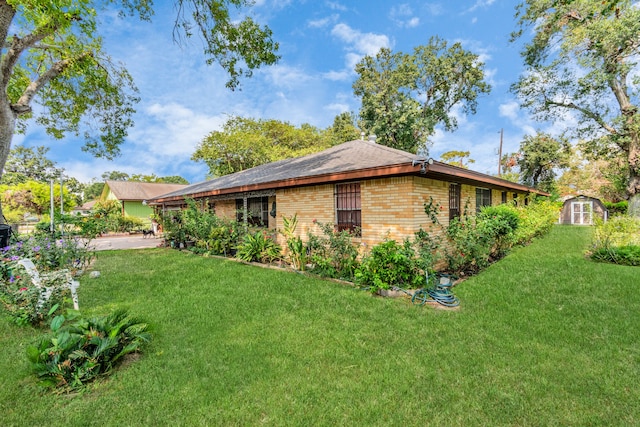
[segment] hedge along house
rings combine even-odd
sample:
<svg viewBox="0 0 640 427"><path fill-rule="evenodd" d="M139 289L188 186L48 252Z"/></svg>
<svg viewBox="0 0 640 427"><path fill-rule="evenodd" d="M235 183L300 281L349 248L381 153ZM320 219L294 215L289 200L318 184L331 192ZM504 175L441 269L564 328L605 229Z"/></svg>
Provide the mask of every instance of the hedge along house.
<svg viewBox="0 0 640 427"><path fill-rule="evenodd" d="M563 206L560 215L559 224L584 225L592 225L596 216L605 221L608 219L608 211L602 202L597 198L584 195L577 195L573 196L567 196L563 198Z"/></svg>
<svg viewBox="0 0 640 427"><path fill-rule="evenodd" d="M352 230L361 243L370 246L389 238L400 241L406 237L411 237L423 226L430 225L430 220L424 212L424 203L432 198L442 206L437 218L444 226L453 218L461 215L466 205L472 210L517 199L524 201L529 193L546 194L531 188L495 177L442 163L413 154L377 144L373 141L353 140L311 155L274 162L193 185L148 201L163 211L180 208L185 205L185 198L190 198L214 211L218 216L237 219L255 225L259 224L274 230L283 230L282 217L298 216L297 234L305 238L309 230L317 235L322 234L316 222L335 224L336 230ZM280 243L284 243L282 236L278 236Z"/></svg>
<svg viewBox="0 0 640 427"><path fill-rule="evenodd" d="M148 206L146 201L163 194L185 188L188 185L178 184L158 183L136 182L107 180L100 197L100 201L115 200L121 204L121 212L123 216L136 217L150 223L150 217L154 212L152 207Z"/></svg>

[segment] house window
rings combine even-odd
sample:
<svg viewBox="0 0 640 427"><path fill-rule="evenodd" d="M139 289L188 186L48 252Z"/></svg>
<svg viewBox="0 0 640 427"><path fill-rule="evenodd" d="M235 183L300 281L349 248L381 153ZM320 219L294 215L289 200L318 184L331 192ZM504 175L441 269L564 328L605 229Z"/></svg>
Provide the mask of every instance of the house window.
<svg viewBox="0 0 640 427"><path fill-rule="evenodd" d="M360 236L361 222L361 200L360 183L350 183L346 184L337 184L335 188L336 204L336 215L337 231L347 230L354 233L356 236Z"/></svg>
<svg viewBox="0 0 640 427"><path fill-rule="evenodd" d="M268 197L256 197L254 198L246 198L246 221L248 225L262 227L268 227L268 216L269 212L268 201ZM244 199L236 199L237 222L244 222L245 212Z"/></svg>
<svg viewBox="0 0 640 427"><path fill-rule="evenodd" d="M476 188L476 213L480 212L482 207L491 206L491 190L483 188Z"/></svg>
<svg viewBox="0 0 640 427"><path fill-rule="evenodd" d="M501 203L507 203L507 200L508 192L504 191L501 194Z"/></svg>
<svg viewBox="0 0 640 427"><path fill-rule="evenodd" d="M516 207L518 204L518 197L517 193L513 193L513 202Z"/></svg>
<svg viewBox="0 0 640 427"><path fill-rule="evenodd" d="M460 212L461 190L460 186L456 183L451 183L449 187L449 220L460 217Z"/></svg>

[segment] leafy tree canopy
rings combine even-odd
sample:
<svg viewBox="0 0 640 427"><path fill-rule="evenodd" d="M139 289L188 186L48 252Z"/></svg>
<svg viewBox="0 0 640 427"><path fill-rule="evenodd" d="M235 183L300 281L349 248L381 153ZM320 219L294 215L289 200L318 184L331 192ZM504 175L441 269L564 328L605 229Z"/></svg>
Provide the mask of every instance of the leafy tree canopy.
<svg viewBox="0 0 640 427"><path fill-rule="evenodd" d="M308 124L304 124L298 127L282 121L245 118L234 116L229 118L223 127L223 131L215 131L211 133L200 143L192 156L192 160L205 162L209 168L209 176L222 176L274 161L301 156L323 150L334 144L336 136L331 132L322 131Z"/></svg>
<svg viewBox="0 0 640 427"><path fill-rule="evenodd" d="M5 165L5 171L0 182L4 184L12 184L23 183L29 180L44 182L48 182L53 179L58 180L63 173L63 169L55 167L56 163L46 157L50 147L39 146L35 147L27 147L19 145L10 150L9 156Z"/></svg>
<svg viewBox="0 0 640 427"><path fill-rule="evenodd" d="M376 134L378 143L411 152L428 149L428 139L435 131L436 126L441 125L448 131L457 129L457 121L451 110L459 106L464 113L475 113L478 95L490 92L490 86L484 80L484 64L480 62L478 56L463 49L459 42L448 47L447 42L434 36L427 45L415 47L413 54L392 51L386 48L381 49L375 57L366 56L356 65L357 79L353 85L355 95L361 98L360 118L362 127L369 133Z"/></svg>
<svg viewBox="0 0 640 427"><path fill-rule="evenodd" d="M475 163L475 160L470 158L470 151L462 151L452 150L441 154L440 159L445 163L464 168L468 168L468 164Z"/></svg>
<svg viewBox="0 0 640 427"><path fill-rule="evenodd" d="M568 167L571 150L569 142L565 139L556 139L545 133L539 132L535 135L527 135L521 143L518 159L518 165L520 169L520 178L522 183L549 192L556 190L555 182L556 174L556 170Z"/></svg>
<svg viewBox="0 0 640 427"><path fill-rule="evenodd" d="M50 206L50 184L31 180L13 185L0 185L0 193L2 202L5 207L5 216L8 222L18 222L23 221L25 217L38 216L49 212ZM64 210L68 212L72 208L77 205L75 199L64 186L63 192ZM58 211L60 204L60 185L54 185L54 204Z"/></svg>
<svg viewBox="0 0 640 427"><path fill-rule="evenodd" d="M0 144L0 175L4 169L14 133L25 129L26 120L33 118L53 137L60 138L69 133L81 136L85 142L83 149L99 157L112 158L117 155L131 125L134 106L138 100L136 88L129 73L121 64L114 63L104 50L99 32L101 17L115 9L119 11L121 17L136 17L144 21L151 20L154 3L150 0L84 0L62 1L26 0L0 0ZM240 77L249 76L257 67L276 63L278 46L268 28L259 26L251 17L236 14L252 4L251 0L175 0L177 13L174 28L174 38L180 42L197 34L204 42L204 53L208 63L219 63L229 74L228 88L237 88ZM33 102L38 102L41 108L33 109Z"/></svg>
<svg viewBox="0 0 640 427"><path fill-rule="evenodd" d="M522 52L527 70L513 87L523 105L531 110L537 118L544 120L565 120L571 114L577 119L565 130L577 138L602 147L606 151L619 153L625 160L628 170L626 193L630 200L629 213L640 217L640 119L639 104L640 84L638 60L640 52L640 9L634 1L564 1L528 0L521 3L517 8L518 29L512 35L513 40L533 29L533 36Z"/></svg>

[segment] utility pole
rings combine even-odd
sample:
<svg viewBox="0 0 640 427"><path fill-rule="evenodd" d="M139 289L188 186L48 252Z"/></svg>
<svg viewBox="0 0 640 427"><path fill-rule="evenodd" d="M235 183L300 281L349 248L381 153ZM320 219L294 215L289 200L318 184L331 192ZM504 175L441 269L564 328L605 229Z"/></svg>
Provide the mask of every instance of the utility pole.
<svg viewBox="0 0 640 427"><path fill-rule="evenodd" d="M502 157L503 137L503 129L501 129L500 134L500 141L498 157L498 177L501 177L501 173L502 167L501 163L502 161Z"/></svg>

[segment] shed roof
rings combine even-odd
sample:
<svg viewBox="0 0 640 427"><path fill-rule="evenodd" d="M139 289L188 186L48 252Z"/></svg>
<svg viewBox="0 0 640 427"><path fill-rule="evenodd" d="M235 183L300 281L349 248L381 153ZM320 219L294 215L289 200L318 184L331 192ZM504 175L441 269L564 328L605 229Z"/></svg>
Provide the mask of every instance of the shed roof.
<svg viewBox="0 0 640 427"><path fill-rule="evenodd" d="M188 197L196 198L253 191L310 185L351 180L406 175L422 175L436 179L444 179L458 182L483 183L490 186L542 194L547 194L531 188L488 175L430 160L422 156L377 144L371 141L354 140L330 148L320 152L297 158L288 159L262 165L232 174L188 186L155 198L151 203L178 201Z"/></svg>
<svg viewBox="0 0 640 427"><path fill-rule="evenodd" d="M119 200L135 201L140 200L148 200L164 194L177 191L186 187L188 185L181 184L159 183L138 182L107 180L105 183L116 198Z"/></svg>

